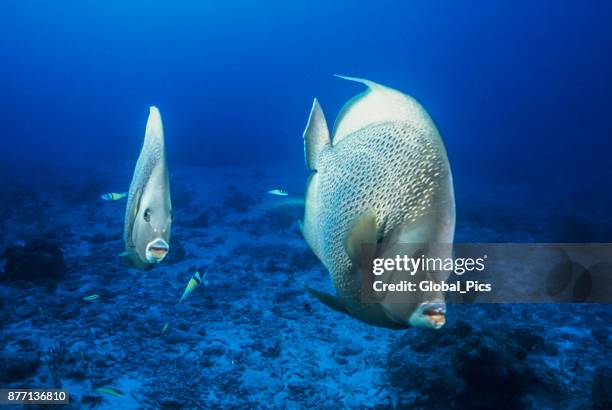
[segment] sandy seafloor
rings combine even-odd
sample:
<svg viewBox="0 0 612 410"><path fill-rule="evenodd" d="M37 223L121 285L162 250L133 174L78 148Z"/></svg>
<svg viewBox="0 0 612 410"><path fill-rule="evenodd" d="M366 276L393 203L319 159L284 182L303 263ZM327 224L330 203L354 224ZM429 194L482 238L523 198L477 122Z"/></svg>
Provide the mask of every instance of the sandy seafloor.
<svg viewBox="0 0 612 410"><path fill-rule="evenodd" d="M0 247L4 249L36 238L54 242L62 249L68 271L58 280L0 280L0 386L28 388L56 387L49 367L71 395L70 408L381 408L609 408L612 379L612 310L609 305L529 305L449 306L446 326L438 332L415 329L396 331L371 327L332 311L306 295L297 282L301 279L316 288L331 290L328 276L301 238L296 222L303 215L300 200L306 181L266 169L173 168L171 176L175 217L170 255L161 265L146 273L126 268L121 262L124 201L109 203L97 198L101 192L126 190L131 170L128 165L119 172L103 167L95 175L42 173L34 177L3 174L11 182L0 196ZM542 241L548 231L554 241L557 220L610 233L610 229L596 213L567 218L561 206L533 205L506 188L477 194L457 190L458 214L457 241L467 242ZM209 286L199 286L184 303L176 305L195 265L208 266ZM97 393L95 388L109 385L125 393L120 397ZM286 198L267 195L266 190L280 187L292 194ZM99 294L98 300L84 301L84 296Z"/></svg>

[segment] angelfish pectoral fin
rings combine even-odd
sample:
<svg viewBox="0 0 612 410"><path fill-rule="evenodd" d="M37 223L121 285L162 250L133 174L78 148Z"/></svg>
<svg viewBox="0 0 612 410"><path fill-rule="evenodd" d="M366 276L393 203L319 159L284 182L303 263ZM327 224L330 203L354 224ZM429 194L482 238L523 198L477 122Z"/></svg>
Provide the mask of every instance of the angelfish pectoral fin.
<svg viewBox="0 0 612 410"><path fill-rule="evenodd" d="M377 226L375 213L371 211L366 211L356 222L346 239L345 245L345 249L350 259L353 264L354 268L366 267L371 270L371 263L376 251L377 239Z"/></svg>
<svg viewBox="0 0 612 410"><path fill-rule="evenodd" d="M137 189L134 194L134 198L131 200L134 202L131 206L129 218L127 219L126 234L126 246L133 247L132 232L136 217L140 206L140 202L142 198L142 189ZM130 204L127 205L130 206Z"/></svg>
<svg viewBox="0 0 612 410"><path fill-rule="evenodd" d="M362 216L358 218L345 241L345 250L351 261L351 268L352 282L357 286L361 287L362 291L362 296L367 294L367 297L377 300L383 297L385 293L379 292L373 292L373 284L374 280L373 271L373 260L376 255L378 248L377 238L378 232L378 226L376 221L376 217L373 211L367 210Z"/></svg>
<svg viewBox="0 0 612 410"><path fill-rule="evenodd" d="M324 292L319 291L310 287L304 283L300 282L301 286L306 290L313 296L328 307L341 313L349 314L346 308L345 308L337 297Z"/></svg>

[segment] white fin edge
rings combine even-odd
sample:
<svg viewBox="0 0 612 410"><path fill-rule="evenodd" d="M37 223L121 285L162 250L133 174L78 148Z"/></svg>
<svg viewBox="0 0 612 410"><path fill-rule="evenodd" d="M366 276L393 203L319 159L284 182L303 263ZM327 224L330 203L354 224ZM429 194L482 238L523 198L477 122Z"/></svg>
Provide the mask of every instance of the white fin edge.
<svg viewBox="0 0 612 410"><path fill-rule="evenodd" d="M342 108L335 121L332 139L332 143L336 144L348 135L370 125L388 122L398 122L407 121L419 128L425 128L433 126L431 119L421 105L413 98L394 89L366 79L340 75L334 75L339 78L363 84L368 88L366 90L350 99Z"/></svg>
<svg viewBox="0 0 612 410"><path fill-rule="evenodd" d="M159 139L163 140L164 133L163 132L163 126L160 112L156 106L150 106L149 113L146 126L145 135L145 145L148 140Z"/></svg>

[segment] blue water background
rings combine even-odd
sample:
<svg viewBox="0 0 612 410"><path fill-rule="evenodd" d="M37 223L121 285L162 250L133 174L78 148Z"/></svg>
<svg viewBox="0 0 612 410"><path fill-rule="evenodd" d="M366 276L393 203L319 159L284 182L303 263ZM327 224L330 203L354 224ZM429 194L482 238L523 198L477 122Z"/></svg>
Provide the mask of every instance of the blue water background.
<svg viewBox="0 0 612 410"><path fill-rule="evenodd" d="M2 129L0 148L5 166L17 163L36 169L49 164L62 167L88 165L95 159L111 166L123 160L132 161L139 148L149 104L161 107L172 164L245 166L263 164L282 167L304 178L301 135L313 97L319 98L331 124L341 105L361 87L332 77L336 73L369 78L411 94L426 107L439 128L449 152L457 190L487 196L480 184L508 185L532 199L563 204L572 200L576 208L611 205L609 156L612 148L612 109L608 99L612 92L612 34L608 27L611 7L607 2L372 1L184 1L114 1L92 2L7 1L0 4L0 122Z"/></svg>

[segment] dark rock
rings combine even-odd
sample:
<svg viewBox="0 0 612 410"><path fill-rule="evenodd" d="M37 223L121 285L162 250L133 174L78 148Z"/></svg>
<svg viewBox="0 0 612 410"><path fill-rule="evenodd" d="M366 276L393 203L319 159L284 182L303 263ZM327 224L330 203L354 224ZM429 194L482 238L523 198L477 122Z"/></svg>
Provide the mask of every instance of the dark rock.
<svg viewBox="0 0 612 410"><path fill-rule="evenodd" d="M66 320L72 319L78 316L80 312L80 307L76 304L67 304L59 311L57 316L59 319Z"/></svg>
<svg viewBox="0 0 612 410"><path fill-rule="evenodd" d="M223 265L224 264L230 260L230 258L224 255L218 255L217 257L216 255L214 262L219 265Z"/></svg>
<svg viewBox="0 0 612 410"><path fill-rule="evenodd" d="M170 264L180 262L185 259L186 255L186 251L180 241L175 239L170 241L170 249L167 256L165 262Z"/></svg>
<svg viewBox="0 0 612 410"><path fill-rule="evenodd" d="M348 359L342 356L335 356L334 359L335 362L340 365L344 365L348 364Z"/></svg>
<svg viewBox="0 0 612 410"><path fill-rule="evenodd" d="M176 330L171 332L170 332L165 339L168 344L180 344L185 343L189 340L185 332L184 332Z"/></svg>
<svg viewBox="0 0 612 410"><path fill-rule="evenodd" d="M268 272L273 273L278 272L282 270L276 261L269 259L266 263L264 267L264 269Z"/></svg>
<svg viewBox="0 0 612 410"><path fill-rule="evenodd" d="M167 398L165 399L159 399L158 403L161 409L180 409L184 408L187 404L187 402L183 400L181 400L177 398Z"/></svg>
<svg viewBox="0 0 612 410"><path fill-rule="evenodd" d="M181 204L182 207L186 207L189 203L190 204L195 194L192 190L187 189L180 186L175 187L172 193L173 198L173 202L177 204Z"/></svg>
<svg viewBox="0 0 612 410"><path fill-rule="evenodd" d="M295 224L297 224L298 220L303 217L304 208L300 205L296 206L293 205L289 206L278 206L265 211L260 218L260 223L267 225L270 230L277 231L290 229Z"/></svg>
<svg viewBox="0 0 612 410"><path fill-rule="evenodd" d="M24 338L17 341L17 345L23 350L32 350L34 349L36 345L34 341L33 340Z"/></svg>
<svg viewBox="0 0 612 410"><path fill-rule="evenodd" d="M94 408L101 404L104 400L103 397L95 395L83 395L81 399L81 403L85 405L88 405L89 408Z"/></svg>
<svg viewBox="0 0 612 410"><path fill-rule="evenodd" d="M273 306L271 310L274 314L289 320L299 320L304 316L302 312L296 310L290 306Z"/></svg>
<svg viewBox="0 0 612 410"><path fill-rule="evenodd" d="M297 270L306 271L322 265L310 249L304 249L294 253L291 258L291 267Z"/></svg>
<svg viewBox="0 0 612 410"><path fill-rule="evenodd" d="M298 397L302 397L308 394L312 391L313 385L305 381L300 381L294 380L296 381L290 381L287 386L288 389L291 394Z"/></svg>
<svg viewBox="0 0 612 410"><path fill-rule="evenodd" d="M98 200L97 195L92 195L92 193L101 192L99 193L105 192L105 187L108 187L109 182L99 178L84 178L86 179L72 180L71 189L63 189L62 192L61 199L69 205L77 205L91 203Z"/></svg>
<svg viewBox="0 0 612 410"><path fill-rule="evenodd" d="M234 186L230 186L227 194L223 202L223 208L227 209L232 210L238 213L243 213L247 211L254 204L254 200L249 196L237 190Z"/></svg>
<svg viewBox="0 0 612 410"><path fill-rule="evenodd" d="M273 303L276 304L280 304L292 301L296 299L299 296L303 295L304 292L292 289L288 289L290 290L283 290L276 293L273 299Z"/></svg>
<svg viewBox="0 0 612 410"><path fill-rule="evenodd" d="M209 216L207 212L202 212L201 214L192 221L192 225L199 228L207 228L209 225Z"/></svg>
<svg viewBox="0 0 612 410"><path fill-rule="evenodd" d="M4 279L11 280L28 280L55 281L62 278L66 272L66 267L63 254L60 248L53 243L43 240L34 240L29 242L23 247L19 246L6 249L3 256L6 260L4 270Z"/></svg>
<svg viewBox="0 0 612 410"><path fill-rule="evenodd" d="M519 407L519 403L515 403L520 393L525 390L527 386L533 382L532 377L524 361L515 359L525 359L507 351L506 347L497 340L489 336L470 337L464 345L465 350L458 348L452 361L454 370L466 382L466 388L461 394L462 399L473 408L489 408L493 407L502 408L505 404L510 404L514 407Z"/></svg>
<svg viewBox="0 0 612 410"><path fill-rule="evenodd" d="M591 334L596 341L602 344L603 344L608 340L610 333L609 329L603 328L597 328L591 330Z"/></svg>
<svg viewBox="0 0 612 410"><path fill-rule="evenodd" d="M33 317L37 312L37 306L30 304L25 303L19 305L14 308L14 315L19 319L27 319Z"/></svg>
<svg viewBox="0 0 612 410"><path fill-rule="evenodd" d="M572 208L566 207L553 210L549 216L550 220L545 224L549 228L548 232L549 238L544 239L544 241L552 242L565 243L600 242L606 242L606 233L604 224L597 224L593 223L580 213L575 212Z"/></svg>
<svg viewBox="0 0 612 410"><path fill-rule="evenodd" d="M352 345L346 345L339 348L336 353L341 356L347 357L349 356L353 356L359 353L359 349L356 345L350 346Z"/></svg>
<svg viewBox="0 0 612 410"><path fill-rule="evenodd" d="M515 329L511 332L513 338L519 346L528 351L532 351L538 349L542 349L544 346L544 339L540 336L532 331L531 329L519 327Z"/></svg>
<svg viewBox="0 0 612 410"><path fill-rule="evenodd" d="M42 359L46 366L53 383L56 387L61 387L62 383L62 379L66 376L71 364L69 358L70 358L68 350L66 346L62 341L58 343L53 343L49 345L45 353L43 354Z"/></svg>
<svg viewBox="0 0 612 410"><path fill-rule="evenodd" d="M290 203L284 204L281 202L268 208L258 217L254 220L245 220L243 224L250 234L256 236L261 236L270 233L272 234L286 232L290 232L299 236L298 222L303 216L303 205Z"/></svg>
<svg viewBox="0 0 612 410"><path fill-rule="evenodd" d="M610 388L612 385L612 367L602 367L596 370L592 387L592 398L593 410L607 410L612 409L612 389Z"/></svg>
<svg viewBox="0 0 612 410"><path fill-rule="evenodd" d="M215 342L203 350L202 354L204 355L211 356L219 356L225 354L226 349L221 343Z"/></svg>
<svg viewBox="0 0 612 410"><path fill-rule="evenodd" d="M34 352L24 352L22 353L11 353L10 355L5 353L0 356L0 382L9 383L25 380L33 376L36 372L40 364L40 358Z"/></svg>
<svg viewBox="0 0 612 410"><path fill-rule="evenodd" d="M69 378L76 380L84 380L86 376L85 368L81 367L76 367L71 369L70 369L67 374Z"/></svg>
<svg viewBox="0 0 612 410"><path fill-rule="evenodd" d="M204 205L202 206L194 207L184 213L175 215L175 222L180 226L199 229L206 229L221 219L224 213L220 207L215 207Z"/></svg>
<svg viewBox="0 0 612 410"><path fill-rule="evenodd" d="M111 237L104 234L100 232L97 232L97 233L90 237L89 240L91 243L98 244L108 242L113 240L114 238Z"/></svg>
<svg viewBox="0 0 612 410"><path fill-rule="evenodd" d="M212 241L211 244L216 246L224 244L227 240L227 238L225 237L217 236L219 237L215 237Z"/></svg>
<svg viewBox="0 0 612 410"><path fill-rule="evenodd" d="M427 352L418 353L408 348L396 348L391 349L387 363L392 386L398 391L400 400L404 393L408 395L417 387L420 391L422 405L430 404L434 397L457 397L456 389L460 389L464 383L451 371L450 358L445 355L438 355L430 357ZM406 337L419 338L423 335L417 335L417 331L411 331ZM427 362L427 366L422 365ZM418 380L418 384L414 383Z"/></svg>
<svg viewBox="0 0 612 410"><path fill-rule="evenodd" d="M273 341L267 340L263 343L261 350L261 356L269 358L275 358L279 356L281 352L282 348L281 341L277 339Z"/></svg>
<svg viewBox="0 0 612 410"><path fill-rule="evenodd" d="M420 392L415 406L443 405L454 408L488 409L493 408L504 409L523 408L528 397L539 399L552 397L560 401L567 397L557 374L542 359L542 355L554 353L554 349L548 348L543 338L529 327L497 327L477 328L460 320L435 332L412 329L399 340L390 352L388 362L392 385L399 391L402 402L409 400L410 394L416 387ZM417 387L414 380L419 380Z"/></svg>

